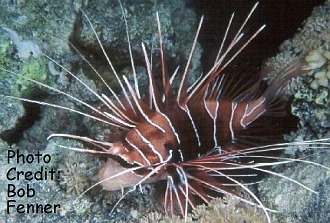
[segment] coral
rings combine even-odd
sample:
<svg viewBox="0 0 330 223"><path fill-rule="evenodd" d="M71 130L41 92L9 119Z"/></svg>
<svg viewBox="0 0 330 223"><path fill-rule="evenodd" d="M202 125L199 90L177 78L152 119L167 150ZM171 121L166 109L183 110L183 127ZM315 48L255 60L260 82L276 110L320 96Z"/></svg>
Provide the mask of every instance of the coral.
<svg viewBox="0 0 330 223"><path fill-rule="evenodd" d="M330 73L330 51L327 51L320 49L316 50L310 50L305 58L306 63L307 62L309 70L307 74L312 77L314 77L311 81L309 87L315 90L316 90L324 88L327 89L329 85Z"/></svg>
<svg viewBox="0 0 330 223"><path fill-rule="evenodd" d="M279 54L268 60L273 64L275 69L280 69L284 64L297 58L305 64L302 70L303 75L295 82L295 88L293 93L294 97L292 104L292 113L299 117L301 126L295 135L307 139L324 137L327 133L330 126L329 99L330 94L329 90L330 62L329 58L330 40L328 37L330 28L330 1L328 0L321 6L315 7L311 15L304 23L302 28L296 33L292 39L287 40L281 45Z"/></svg>
<svg viewBox="0 0 330 223"><path fill-rule="evenodd" d="M60 155L57 151L56 158L57 170L61 172L61 177L58 181L58 185L66 191L65 195L73 197L77 197L92 185L92 182L96 180L95 177L96 173L100 166L98 160L88 155L88 154L71 151L67 148L84 148L82 144L76 141L70 140L56 140L56 142L53 146L57 147L56 145L67 147L63 148L58 147L57 150L62 150ZM62 155L67 154L64 156Z"/></svg>
<svg viewBox="0 0 330 223"><path fill-rule="evenodd" d="M71 194L74 196L78 196L86 190L91 184L90 180L86 175L86 168L85 163L76 163L64 161L62 166L60 164L59 169L62 173L62 178L59 183L61 186L65 188L67 193Z"/></svg>
<svg viewBox="0 0 330 223"><path fill-rule="evenodd" d="M329 46L330 40L329 38L330 34L329 24L330 14L329 12L330 8L330 4L329 0L328 0L321 6L315 7L313 11L311 16L304 22L303 27L294 37L291 41L291 48L295 54L299 54L306 55L309 51L313 49L315 50L321 48L324 50L330 50L330 44Z"/></svg>
<svg viewBox="0 0 330 223"><path fill-rule="evenodd" d="M286 137L289 141L299 141L309 139L317 139L330 136L330 130L329 76L330 22L330 1L328 0L322 5L314 8L312 14L304 23L302 28L295 34L293 38L286 41L281 45L279 54L269 60L276 66L280 68L283 64L298 58L304 65L302 68L303 75L296 81L291 108L293 114L299 118L300 124L297 131ZM322 171L317 167L303 163L298 164L286 165L281 168L276 168L275 171L300 182L306 185L319 193L319 196L312 193L303 188L284 179L280 179L274 176L266 179L261 183L259 188L260 194L266 204L272 208L281 212L273 215L273 222L328 222L329 218L329 213L327 213L330 204L329 197L329 190L324 188L329 188L329 173ZM321 148L297 147L285 151L289 157L305 159L312 162L323 164L328 166L329 162L329 151L325 151Z"/></svg>
<svg viewBox="0 0 330 223"><path fill-rule="evenodd" d="M309 67L310 69L314 69L319 68L326 64L326 60L324 56L323 57L322 52L320 52L317 50L311 50L305 58L306 62L308 62Z"/></svg>
<svg viewBox="0 0 330 223"><path fill-rule="evenodd" d="M232 197L228 196L223 198L217 198L210 202L209 206L202 205L198 205L188 216L186 222L197 222L220 223L235 223L239 222L252 223L262 223L266 221L264 214L262 211L256 209L250 205L242 202ZM176 216L170 217L162 214L158 212L151 212L144 216L140 221L142 223L150 223L154 222L167 223L174 222L183 223L186 221L180 217Z"/></svg>

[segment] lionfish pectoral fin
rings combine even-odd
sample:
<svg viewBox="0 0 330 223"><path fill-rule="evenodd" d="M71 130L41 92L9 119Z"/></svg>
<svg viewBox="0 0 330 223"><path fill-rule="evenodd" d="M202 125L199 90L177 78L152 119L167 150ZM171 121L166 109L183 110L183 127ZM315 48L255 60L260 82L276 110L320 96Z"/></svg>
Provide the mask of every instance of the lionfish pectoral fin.
<svg viewBox="0 0 330 223"><path fill-rule="evenodd" d="M130 187L134 186L142 177L136 174L132 171L126 171L129 169L122 167L119 163L114 160L110 158L109 158L99 171L98 174L98 179L102 179L100 184L103 188L105 190L112 191L119 190L123 188ZM110 177L114 177L112 179L106 180Z"/></svg>

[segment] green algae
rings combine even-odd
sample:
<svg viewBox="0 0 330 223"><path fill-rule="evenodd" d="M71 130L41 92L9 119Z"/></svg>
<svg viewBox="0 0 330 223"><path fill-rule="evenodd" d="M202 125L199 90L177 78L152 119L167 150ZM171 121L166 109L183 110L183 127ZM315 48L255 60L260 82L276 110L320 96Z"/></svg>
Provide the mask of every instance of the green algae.
<svg viewBox="0 0 330 223"><path fill-rule="evenodd" d="M36 85L28 79L32 79L36 81L45 83L47 79L48 73L47 62L45 58L40 57L36 58L30 57L26 59L19 59L16 55L16 48L12 41L8 38L1 38L0 43L0 77L2 81L3 87L1 89L2 94L20 97L28 97L33 94ZM15 70L12 69L15 68Z"/></svg>
<svg viewBox="0 0 330 223"><path fill-rule="evenodd" d="M326 89L321 89L319 93L317 99L316 97L315 102L317 105L321 105L326 106L329 102L329 91Z"/></svg>
<svg viewBox="0 0 330 223"><path fill-rule="evenodd" d="M9 38L3 38L1 42L0 43L0 67L2 68L4 68L0 70L1 79L2 78L6 76L4 76L6 72L3 71L3 69L8 69L10 66L12 61L10 57L10 56L14 54L14 47L12 43Z"/></svg>

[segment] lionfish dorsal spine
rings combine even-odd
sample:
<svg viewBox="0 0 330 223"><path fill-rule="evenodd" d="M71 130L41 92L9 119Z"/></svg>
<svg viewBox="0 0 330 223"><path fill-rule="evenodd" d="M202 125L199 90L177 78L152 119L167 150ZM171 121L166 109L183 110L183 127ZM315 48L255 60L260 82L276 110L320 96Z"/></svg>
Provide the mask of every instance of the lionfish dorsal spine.
<svg viewBox="0 0 330 223"><path fill-rule="evenodd" d="M171 84L170 78L169 78L167 66L164 53L163 44L162 34L161 29L161 25L158 12L156 12L157 27L159 44L160 60L161 64L161 68L163 91L162 100L161 98L162 103L168 106L168 101L169 97L173 97L173 90Z"/></svg>
<svg viewBox="0 0 330 223"><path fill-rule="evenodd" d="M177 94L177 98L176 100L178 104L182 105L187 103L187 99L188 79L188 73L191 62L197 42L201 27L202 27L203 19L203 17L201 17L194 39L188 59L182 75L182 79L180 83L179 89Z"/></svg>
<svg viewBox="0 0 330 223"><path fill-rule="evenodd" d="M221 53L226 40L227 34L229 31L234 15L233 13L229 21L226 32L219 49L216 60L213 67L209 71L199 82L192 90L192 91L188 93L187 100L189 100L195 96L195 94L200 94L206 91L208 85L218 77L222 74L223 70L228 66L255 37L264 29L266 25L263 25L248 38L235 52L235 53L226 60L228 55L238 43L241 39L244 34L242 31L250 18L252 14L255 10L258 4L258 1L253 7L248 15L240 27L236 34L223 53Z"/></svg>

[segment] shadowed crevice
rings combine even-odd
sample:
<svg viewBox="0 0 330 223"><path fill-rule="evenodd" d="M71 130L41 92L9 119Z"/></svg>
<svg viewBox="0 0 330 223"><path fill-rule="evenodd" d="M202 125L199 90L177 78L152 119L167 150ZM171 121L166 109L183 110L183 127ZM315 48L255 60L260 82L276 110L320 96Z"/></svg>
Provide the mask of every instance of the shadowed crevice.
<svg viewBox="0 0 330 223"><path fill-rule="evenodd" d="M4 131L0 133L0 138L6 142L10 145L14 144L19 142L23 136L24 131L28 129L34 125L34 123L40 119L40 114L41 112L40 105L35 104L26 102L22 102L25 110L25 114L23 117L19 118L14 128L7 130Z"/></svg>

